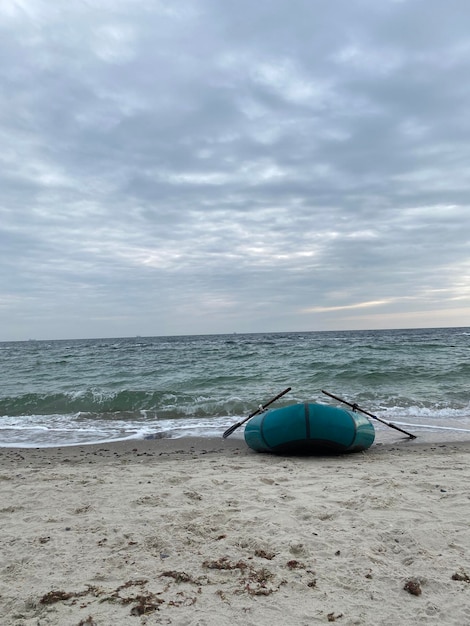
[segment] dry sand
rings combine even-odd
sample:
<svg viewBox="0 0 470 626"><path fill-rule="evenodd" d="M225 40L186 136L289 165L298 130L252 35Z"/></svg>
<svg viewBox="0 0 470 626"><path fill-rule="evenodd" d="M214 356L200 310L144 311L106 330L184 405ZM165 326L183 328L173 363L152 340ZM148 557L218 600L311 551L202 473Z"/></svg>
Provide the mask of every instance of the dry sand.
<svg viewBox="0 0 470 626"><path fill-rule="evenodd" d="M470 626L470 442L425 442L402 440L375 445L365 453L315 457L284 457L254 453L240 440L179 439L120 443L53 449L0 449L1 528L0 623L4 626L88 625L109 626L135 624L297 626L321 624L392 626L423 624Z"/></svg>

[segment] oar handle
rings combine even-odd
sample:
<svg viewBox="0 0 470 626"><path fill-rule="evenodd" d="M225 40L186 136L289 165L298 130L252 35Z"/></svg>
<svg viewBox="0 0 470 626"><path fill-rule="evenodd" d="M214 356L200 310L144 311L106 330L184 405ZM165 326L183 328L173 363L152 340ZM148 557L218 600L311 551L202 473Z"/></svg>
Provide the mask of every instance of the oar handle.
<svg viewBox="0 0 470 626"><path fill-rule="evenodd" d="M253 417L257 415L266 409L266 408L291 390L291 387L288 387L266 403L253 412L247 417L241 421L233 425L226 430L222 435L224 439L231 435L233 432L247 421Z"/></svg>
<svg viewBox="0 0 470 626"><path fill-rule="evenodd" d="M359 411L368 416L390 427L407 435L410 438L415 440L416 436L400 428L394 424L378 417L361 408L357 404L353 404L339 397L324 390L321 392L332 398L349 406L354 410Z"/></svg>

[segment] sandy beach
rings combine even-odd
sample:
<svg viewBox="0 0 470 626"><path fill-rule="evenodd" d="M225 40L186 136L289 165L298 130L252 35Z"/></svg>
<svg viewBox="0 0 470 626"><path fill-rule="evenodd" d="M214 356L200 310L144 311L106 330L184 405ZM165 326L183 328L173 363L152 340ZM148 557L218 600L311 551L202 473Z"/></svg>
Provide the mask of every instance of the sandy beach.
<svg viewBox="0 0 470 626"><path fill-rule="evenodd" d="M367 452L337 456L283 457L251 452L240 438L220 439L168 439L45 449L0 448L0 516L2 547L0 587L1 625L30 626L105 626L135 624L216 625L224 624L308 626L312 624L369 625L437 624L470 625L470 441L427 442L399 439L376 444Z"/></svg>

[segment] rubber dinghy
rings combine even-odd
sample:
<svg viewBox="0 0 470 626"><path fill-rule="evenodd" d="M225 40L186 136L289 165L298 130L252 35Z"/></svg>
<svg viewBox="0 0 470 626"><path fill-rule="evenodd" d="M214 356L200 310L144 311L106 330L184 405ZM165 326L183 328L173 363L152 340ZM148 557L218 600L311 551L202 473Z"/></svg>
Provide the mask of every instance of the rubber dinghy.
<svg viewBox="0 0 470 626"><path fill-rule="evenodd" d="M366 450L371 446L375 438L375 432L373 424L362 414L340 408L322 404L306 403L292 405L278 409L271 409L255 416L246 425L244 435L247 445L254 450L261 452L289 453L355 452Z"/></svg>

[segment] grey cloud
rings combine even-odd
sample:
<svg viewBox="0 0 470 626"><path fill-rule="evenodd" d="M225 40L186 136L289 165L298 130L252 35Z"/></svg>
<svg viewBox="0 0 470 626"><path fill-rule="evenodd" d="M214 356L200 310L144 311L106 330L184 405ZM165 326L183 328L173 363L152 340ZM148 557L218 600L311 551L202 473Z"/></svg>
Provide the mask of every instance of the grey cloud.
<svg viewBox="0 0 470 626"><path fill-rule="evenodd" d="M311 2L221 3L214 0L179 1L169 4L148 1L72 2L63 7L39 0L25 0L0 10L0 85L4 96L0 103L0 265L0 319L5 339L50 336L292 330L440 324L464 324L468 316L469 161L467 108L470 41L466 26L470 9L463 1L412 0Z"/></svg>

